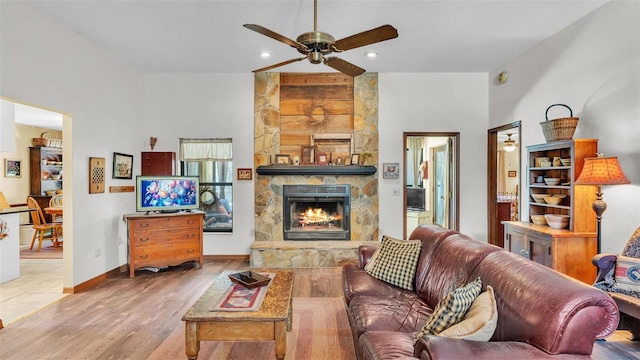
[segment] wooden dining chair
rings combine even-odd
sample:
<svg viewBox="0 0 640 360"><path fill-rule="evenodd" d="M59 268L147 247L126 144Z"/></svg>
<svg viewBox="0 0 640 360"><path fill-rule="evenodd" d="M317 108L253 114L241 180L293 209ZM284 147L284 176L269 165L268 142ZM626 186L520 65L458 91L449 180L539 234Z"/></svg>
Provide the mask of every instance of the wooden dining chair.
<svg viewBox="0 0 640 360"><path fill-rule="evenodd" d="M53 196L52 196L49 202L49 206L52 207L62 207L63 205L63 194L57 194ZM63 220L63 216L61 215L57 215L53 214L52 216L51 214L52 220L52 222L62 222Z"/></svg>
<svg viewBox="0 0 640 360"><path fill-rule="evenodd" d="M32 250L37 236L39 242L37 252L40 252L43 240L51 240L55 247L60 243L59 235L62 229L62 222L51 223L47 223L41 208L35 199L31 197L27 197L27 206L33 210L30 212L33 225L34 233L30 248Z"/></svg>

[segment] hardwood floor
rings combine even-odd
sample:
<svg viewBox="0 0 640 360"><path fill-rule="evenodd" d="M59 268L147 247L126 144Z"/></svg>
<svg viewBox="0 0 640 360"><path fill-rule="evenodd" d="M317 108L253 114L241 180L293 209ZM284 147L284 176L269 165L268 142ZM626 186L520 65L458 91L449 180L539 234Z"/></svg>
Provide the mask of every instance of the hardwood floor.
<svg viewBox="0 0 640 360"><path fill-rule="evenodd" d="M132 279L126 274L110 279L93 289L65 297L29 317L9 324L5 322L5 328L0 331L0 358L4 360L18 359L146 359L176 328L184 326L181 317L221 271L226 269L243 270L249 268L248 263L239 261L206 261L203 269L197 270L188 265L173 268L165 272L154 273L141 271ZM310 269L295 269L295 278L294 297L338 297L342 296L340 268L314 268ZM618 331L606 341L596 343L592 359L609 359L640 360L640 343L626 340L627 333Z"/></svg>

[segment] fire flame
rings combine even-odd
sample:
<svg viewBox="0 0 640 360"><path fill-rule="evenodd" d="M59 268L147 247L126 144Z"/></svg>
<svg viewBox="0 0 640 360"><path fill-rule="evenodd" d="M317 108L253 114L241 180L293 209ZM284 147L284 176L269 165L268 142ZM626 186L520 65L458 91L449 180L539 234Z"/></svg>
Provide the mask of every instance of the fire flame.
<svg viewBox="0 0 640 360"><path fill-rule="evenodd" d="M317 208L315 209L309 208L301 214L300 221L304 225L324 223L333 221L338 220L338 217L325 213L322 208Z"/></svg>

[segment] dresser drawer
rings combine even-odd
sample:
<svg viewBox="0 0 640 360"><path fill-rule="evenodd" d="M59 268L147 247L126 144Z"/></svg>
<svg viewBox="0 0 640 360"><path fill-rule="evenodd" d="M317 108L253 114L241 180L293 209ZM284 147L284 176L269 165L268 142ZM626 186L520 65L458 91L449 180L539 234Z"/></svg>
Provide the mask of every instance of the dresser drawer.
<svg viewBox="0 0 640 360"><path fill-rule="evenodd" d="M169 260L192 259L198 258L200 255L200 245L193 243L179 243L175 244L168 244L164 245L148 246L136 248L134 259L137 267L146 260L152 260L156 262Z"/></svg>
<svg viewBox="0 0 640 360"><path fill-rule="evenodd" d="M160 229L168 229L184 227L197 227L201 226L202 220L202 216L185 216L181 217L156 218L142 219L136 219L132 224L130 229L136 232L153 229L157 230Z"/></svg>
<svg viewBox="0 0 640 360"><path fill-rule="evenodd" d="M142 231L138 231L133 234L130 241L133 241L133 246L137 247L148 246L152 246L169 243L185 243L183 242L199 243L201 235L199 228L182 228L180 229L154 230Z"/></svg>

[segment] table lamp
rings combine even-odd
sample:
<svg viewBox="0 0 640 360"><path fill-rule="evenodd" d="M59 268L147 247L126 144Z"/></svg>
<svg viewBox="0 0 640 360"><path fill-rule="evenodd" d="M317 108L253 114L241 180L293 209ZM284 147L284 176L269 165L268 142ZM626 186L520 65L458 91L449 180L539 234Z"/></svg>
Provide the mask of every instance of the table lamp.
<svg viewBox="0 0 640 360"><path fill-rule="evenodd" d="M606 203L603 200L603 192L600 190L602 185L630 184L630 180L625 176L618 162L617 157L613 157L605 158L602 153L598 153L595 157L584 159L584 164L581 172L578 178L575 182L575 185L597 185L596 198L592 204L592 208L596 214L597 224L597 253L601 252L601 224L602 216L607 207Z"/></svg>

